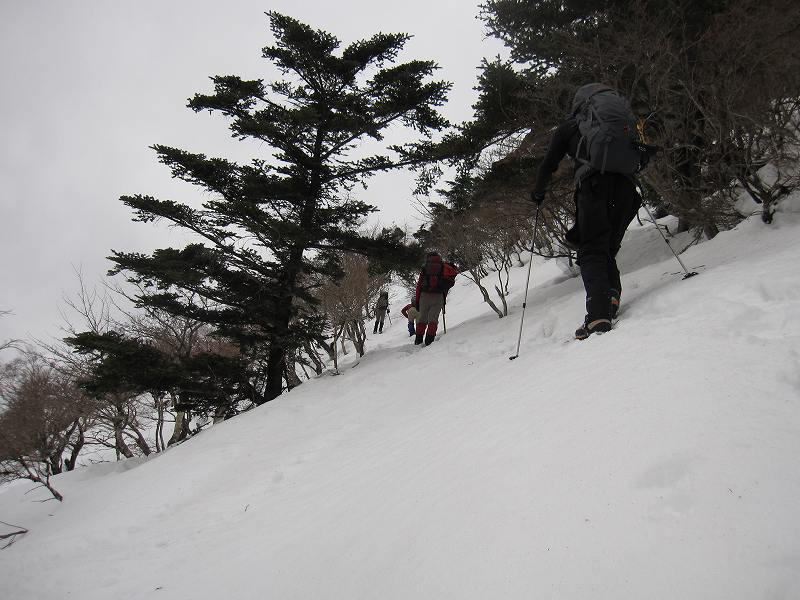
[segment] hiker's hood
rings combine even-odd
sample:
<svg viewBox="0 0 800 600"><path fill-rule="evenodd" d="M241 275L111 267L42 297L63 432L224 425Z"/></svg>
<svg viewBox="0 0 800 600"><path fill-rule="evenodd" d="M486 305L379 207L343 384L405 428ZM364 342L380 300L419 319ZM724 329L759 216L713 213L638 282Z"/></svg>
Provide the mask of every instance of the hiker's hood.
<svg viewBox="0 0 800 600"><path fill-rule="evenodd" d="M596 92L614 89L609 86L601 83L591 83L582 86L576 91L571 110L570 116L575 116L583 102Z"/></svg>

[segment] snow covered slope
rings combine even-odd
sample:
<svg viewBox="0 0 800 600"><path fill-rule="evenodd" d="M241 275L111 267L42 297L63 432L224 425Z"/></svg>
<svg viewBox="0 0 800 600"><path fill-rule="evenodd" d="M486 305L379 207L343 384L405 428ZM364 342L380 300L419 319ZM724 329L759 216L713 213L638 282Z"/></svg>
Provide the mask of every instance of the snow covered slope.
<svg viewBox="0 0 800 600"><path fill-rule="evenodd" d="M258 409L216 427L156 458L88 468L55 478L66 502L33 502L47 496L17 484L0 493L0 519L32 530L0 555L0 597L10 599L384 599L788 599L800 598L800 271L800 202L794 201L768 227L755 218L683 253L682 260L701 275L685 280L654 227L632 227L622 251L623 313L614 331L582 342L568 341L583 315L581 281L565 278L554 264L534 263L520 359L507 360L515 351L526 268L513 272L512 315L499 321L480 301L479 293L462 282L448 301L448 333L429 348L413 348L401 321L370 342L368 354L337 377L321 377Z"/></svg>

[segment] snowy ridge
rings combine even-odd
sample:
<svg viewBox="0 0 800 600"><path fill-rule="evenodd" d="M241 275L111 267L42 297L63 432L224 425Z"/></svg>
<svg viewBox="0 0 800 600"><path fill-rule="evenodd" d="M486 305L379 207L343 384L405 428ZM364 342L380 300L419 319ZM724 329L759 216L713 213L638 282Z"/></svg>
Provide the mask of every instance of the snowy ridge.
<svg viewBox="0 0 800 600"><path fill-rule="evenodd" d="M368 342L368 354L337 377L322 377L133 468L102 466L57 477L54 485L66 495L64 504L31 502L46 495L17 484L0 493L0 520L25 526L31 532L0 554L1 597L12 599L378 599L743 599L800 597L800 335L799 200L795 198L769 227L755 218L683 253L682 260L701 274L686 281L653 226L631 227L620 260L624 284L622 317L612 333L566 344L582 317L583 294L579 279L567 279L552 261L534 263L520 358L513 362L526 267L513 270L510 318L499 320L481 304L479 292L461 283L448 299L447 334L428 348L412 347L402 319Z"/></svg>

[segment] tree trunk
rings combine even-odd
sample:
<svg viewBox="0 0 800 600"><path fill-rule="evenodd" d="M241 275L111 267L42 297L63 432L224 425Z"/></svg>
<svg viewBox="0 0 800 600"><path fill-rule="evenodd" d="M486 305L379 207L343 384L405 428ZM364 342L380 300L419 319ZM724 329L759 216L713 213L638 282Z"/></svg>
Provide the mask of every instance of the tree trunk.
<svg viewBox="0 0 800 600"><path fill-rule="evenodd" d="M123 436L124 422L115 419L114 424L115 446L117 453L117 459L119 460L120 454L127 458L133 458L133 453L127 445Z"/></svg>
<svg viewBox="0 0 800 600"><path fill-rule="evenodd" d="M85 444L84 428L82 424L78 421L77 431L78 429L78 436L76 440L72 445L72 446L69 458L65 460L65 466L67 471L71 471L75 468L79 454Z"/></svg>
<svg viewBox="0 0 800 600"><path fill-rule="evenodd" d="M163 432L164 424L165 406L164 395L159 396L154 396L154 402L157 413L157 417L155 437L156 452L161 452L165 447L163 443Z"/></svg>
<svg viewBox="0 0 800 600"><path fill-rule="evenodd" d="M305 349L307 354L309 358L313 364L316 375L320 375L323 371L323 365L317 353L312 344L307 344Z"/></svg>
<svg viewBox="0 0 800 600"><path fill-rule="evenodd" d="M311 378L306 368L307 363L301 360L302 361L298 361L301 368L306 378L307 381Z"/></svg>
<svg viewBox="0 0 800 600"><path fill-rule="evenodd" d="M286 371L285 376L287 383L287 388L290 390L297 386L301 385L302 381L296 373L296 364L295 351L286 357Z"/></svg>
<svg viewBox="0 0 800 600"><path fill-rule="evenodd" d="M342 326L334 330L334 336L332 346L333 351L333 355L334 369L337 374L339 373L338 364L337 342L340 336L343 332L344 326Z"/></svg>
<svg viewBox="0 0 800 600"><path fill-rule="evenodd" d="M470 270L471 279L478 287L483 297L484 301L491 307L493 311L497 314L498 318L503 318L504 315L491 299L486 289L480 282L479 273L475 270Z"/></svg>
<svg viewBox="0 0 800 600"><path fill-rule="evenodd" d="M274 342L270 347L267 364L266 373L267 378L263 402L257 402L257 404L262 404L280 396L283 391L283 377L285 369L285 349Z"/></svg>
<svg viewBox="0 0 800 600"><path fill-rule="evenodd" d="M51 486L49 476L46 480L41 482L50 492L53 496L56 499L60 502L63 502L63 497L56 489Z"/></svg>
<svg viewBox="0 0 800 600"><path fill-rule="evenodd" d="M347 324L348 334L354 345L354 347L359 356L364 356L364 349L365 335L363 339L361 333L362 330L357 321L352 321Z"/></svg>
<svg viewBox="0 0 800 600"><path fill-rule="evenodd" d="M133 436L137 445L144 454L148 457L152 452L152 451L148 443L141 432L136 425L128 423L130 424L128 426L133 433Z"/></svg>
<svg viewBox="0 0 800 600"><path fill-rule="evenodd" d="M360 356L364 356L365 341L366 343L367 335L366 330L363 319L358 319L356 323L359 334L360 340ZM387 309L386 317L389 318L388 307Z"/></svg>
<svg viewBox="0 0 800 600"><path fill-rule="evenodd" d="M297 282L302 266L305 247L296 244L290 251L289 261L284 268L280 279L283 294L276 311L274 333L271 340L266 369L266 382L264 395L257 400L255 404L263 404L281 395L283 391L283 379L286 372L286 362L292 314L292 304L296 295ZM311 228L318 195L318 185L312 184L309 196L306 200L300 218L300 226L306 231ZM311 178L320 176L318 172Z"/></svg>
<svg viewBox="0 0 800 600"><path fill-rule="evenodd" d="M329 344L323 340L319 340L318 343L327 354L330 360L334 360L335 350L335 344Z"/></svg>
<svg viewBox="0 0 800 600"><path fill-rule="evenodd" d="M190 418L187 411L177 411L175 423L172 435L167 444L167 446L171 446L172 444L177 443L185 439L188 435L189 430L188 429Z"/></svg>
<svg viewBox="0 0 800 600"><path fill-rule="evenodd" d="M48 462L48 467L51 475L56 475L61 473L63 469L63 465L61 456L60 455L54 455L49 457Z"/></svg>
<svg viewBox="0 0 800 600"><path fill-rule="evenodd" d="M502 310L502 315L507 317L508 313L508 308L506 298L506 296L498 286L495 286L496 293L497 293L501 300L503 309Z"/></svg>
<svg viewBox="0 0 800 600"><path fill-rule="evenodd" d="M30 470L26 465L26 470L28 474L26 478L34 482L42 485L48 489L55 499L62 503L63 497L50 483L50 479L49 475L43 478L37 475Z"/></svg>
<svg viewBox="0 0 800 600"><path fill-rule="evenodd" d="M704 227L704 233L709 240L715 237L719 233L719 229L717 225L712 222L708 222Z"/></svg>

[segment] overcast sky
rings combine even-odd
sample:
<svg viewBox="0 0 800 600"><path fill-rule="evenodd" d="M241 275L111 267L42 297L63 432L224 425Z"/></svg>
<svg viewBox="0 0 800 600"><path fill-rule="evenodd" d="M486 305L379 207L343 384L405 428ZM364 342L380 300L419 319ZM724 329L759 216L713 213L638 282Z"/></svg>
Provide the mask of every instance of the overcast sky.
<svg viewBox="0 0 800 600"><path fill-rule="evenodd" d="M265 12L273 9L334 34L345 44L381 31L413 34L400 59L429 58L440 64L439 77L454 83L445 114L454 123L470 118L477 68L482 58L503 52L497 40L487 39L477 18L479 0L409 0L389 3L372 0L138 0L131 2L104 0L1 0L0 5L0 265L0 310L13 310L13 315L0 319L0 339L57 336L64 296L74 296L77 286L74 270L80 268L87 282L94 286L109 268L108 250L150 250L183 242L175 229L131 222L129 210L117 200L124 194L144 193L165 199L198 201L200 189L171 179L167 168L159 164L149 145L159 143L245 162L259 149L231 139L222 115L196 114L185 107L187 99L197 92L211 92L209 75L228 74L271 80L275 75L260 49L272 43ZM364 198L381 209L380 222L417 225L410 203L411 177L399 174L377 178Z"/></svg>

